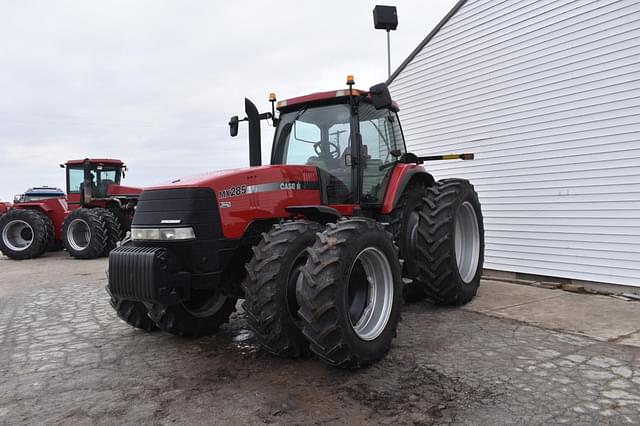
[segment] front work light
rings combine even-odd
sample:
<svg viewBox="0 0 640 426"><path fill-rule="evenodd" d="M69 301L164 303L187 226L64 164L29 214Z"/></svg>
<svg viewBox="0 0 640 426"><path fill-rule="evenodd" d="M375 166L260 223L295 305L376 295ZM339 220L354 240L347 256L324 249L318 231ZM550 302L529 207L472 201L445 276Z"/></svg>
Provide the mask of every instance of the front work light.
<svg viewBox="0 0 640 426"><path fill-rule="evenodd" d="M191 240L195 239L195 233L192 227L183 227L181 228L132 228L131 233L131 240L138 241L144 240L149 241L178 241Z"/></svg>

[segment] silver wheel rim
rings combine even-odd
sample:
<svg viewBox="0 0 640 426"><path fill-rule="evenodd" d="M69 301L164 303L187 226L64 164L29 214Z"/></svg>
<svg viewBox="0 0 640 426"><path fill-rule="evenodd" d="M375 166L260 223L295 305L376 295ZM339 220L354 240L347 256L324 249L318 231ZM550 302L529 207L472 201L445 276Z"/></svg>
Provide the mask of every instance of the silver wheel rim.
<svg viewBox="0 0 640 426"><path fill-rule="evenodd" d="M465 283L470 283L476 275L478 265L480 249L480 239L478 222L475 210L470 202L466 201L461 204L457 211L455 221L455 252L458 270L460 276Z"/></svg>
<svg viewBox="0 0 640 426"><path fill-rule="evenodd" d="M89 246L91 239L91 232L90 228L88 224L85 220L81 219L74 219L69 225L67 229L67 240L72 249L76 251L80 251L85 250Z"/></svg>
<svg viewBox="0 0 640 426"><path fill-rule="evenodd" d="M34 232L32 227L26 222L22 220L13 220L4 227L2 233L2 239L5 246L15 252L20 252L27 249L32 245L34 237Z"/></svg>
<svg viewBox="0 0 640 426"><path fill-rule="evenodd" d="M359 294L360 297L364 296L366 303L354 316L352 299L349 303L349 319L354 331L362 340L369 341L376 339L385 329L390 317L393 305L394 290L393 283L393 275L389 261L383 252L374 247L368 247L360 252L351 268L349 276L348 290L351 295L352 286L361 287L361 292L366 288L366 295ZM352 283L354 268L359 261L367 282Z"/></svg>
<svg viewBox="0 0 640 426"><path fill-rule="evenodd" d="M192 302L181 303L186 312L197 318L207 318L216 314L223 306L227 298L220 291L215 291L210 297L206 297L201 303L194 303L193 301L200 299L197 295L192 296Z"/></svg>

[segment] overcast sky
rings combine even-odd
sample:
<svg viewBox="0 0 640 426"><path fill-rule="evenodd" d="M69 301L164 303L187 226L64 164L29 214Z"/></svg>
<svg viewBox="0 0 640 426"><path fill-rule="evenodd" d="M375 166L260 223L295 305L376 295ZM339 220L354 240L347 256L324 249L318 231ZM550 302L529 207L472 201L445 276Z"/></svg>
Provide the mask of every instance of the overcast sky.
<svg viewBox="0 0 640 426"><path fill-rule="evenodd" d="M57 165L71 158L106 157L123 159L130 167L125 184L143 186L205 171L248 165L246 126L241 126L239 138L228 137L228 116L243 114L243 97L252 98L261 110L268 110L267 93L275 91L279 99L344 87L346 74L354 74L357 87L366 88L387 78L385 32L373 29L372 11L376 1L230 1L25 1L4 1L0 5L0 191L0 200L9 200L32 185L64 186L64 173ZM392 69L396 68L458 0L400 0L388 3L398 7L399 27L392 35ZM263 161L268 160L272 133L265 123L263 127Z"/></svg>

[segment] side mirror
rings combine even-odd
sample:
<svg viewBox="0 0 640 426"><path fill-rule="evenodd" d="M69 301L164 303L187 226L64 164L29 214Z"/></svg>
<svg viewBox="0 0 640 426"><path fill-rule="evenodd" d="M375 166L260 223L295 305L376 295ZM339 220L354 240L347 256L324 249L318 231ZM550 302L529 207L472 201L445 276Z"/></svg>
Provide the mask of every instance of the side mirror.
<svg viewBox="0 0 640 426"><path fill-rule="evenodd" d="M373 104L376 109L382 109L391 107L392 103L391 95L385 83L380 83L371 87L369 92Z"/></svg>
<svg viewBox="0 0 640 426"><path fill-rule="evenodd" d="M232 116L230 119L229 124L228 122L230 129L230 136L233 137L237 136L238 132L238 128L239 118L238 116Z"/></svg>

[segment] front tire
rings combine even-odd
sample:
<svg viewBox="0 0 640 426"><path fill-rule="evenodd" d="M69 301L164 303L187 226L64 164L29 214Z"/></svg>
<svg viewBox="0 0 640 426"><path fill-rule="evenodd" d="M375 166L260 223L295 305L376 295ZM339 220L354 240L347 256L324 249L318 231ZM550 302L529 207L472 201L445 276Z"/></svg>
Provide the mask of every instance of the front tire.
<svg viewBox="0 0 640 426"><path fill-rule="evenodd" d="M112 211L101 208L96 208L95 210L98 214L104 225L106 234L105 245L103 256L108 256L111 251L116 248L121 239L121 230L119 221Z"/></svg>
<svg viewBox="0 0 640 426"><path fill-rule="evenodd" d="M112 296L108 288L106 290L110 297L110 303L119 318L131 326L148 332L154 332L159 330L159 328L151 318L149 314L149 310L143 302L122 299ZM123 245L127 245L131 244L131 240L129 239L122 242Z"/></svg>
<svg viewBox="0 0 640 426"><path fill-rule="evenodd" d="M310 342L310 349L321 359L330 365L353 369L367 366L383 357L389 350L399 322L402 299L401 267L398 256L398 248L394 245L392 235L378 222L364 218L349 218L328 226L309 250L308 261L303 269L304 279L299 292L300 306L299 314L304 323L303 332Z"/></svg>
<svg viewBox="0 0 640 426"><path fill-rule="evenodd" d="M150 332L158 331L159 329L154 322L149 316L147 307L141 302L121 299L111 296L110 303L120 319L121 319L131 326L135 328Z"/></svg>
<svg viewBox="0 0 640 426"><path fill-rule="evenodd" d="M93 259L102 256L105 250L107 239L107 231L99 213L93 209L80 208L70 213L65 219L63 225L62 239L65 248L72 257L79 259Z"/></svg>
<svg viewBox="0 0 640 426"><path fill-rule="evenodd" d="M234 312L237 299L224 295L218 290L192 290L190 300L174 305L150 305L149 314L157 326L162 330L181 337L197 338L215 333L223 323L228 322L230 315Z"/></svg>
<svg viewBox="0 0 640 426"><path fill-rule="evenodd" d="M302 269L307 259L306 249L315 242L316 234L324 229L320 224L304 220L297 220L274 225L268 233L263 234L261 241L253 249L254 255L246 266L247 274L242 286L246 298L242 306L247 316L248 323L260 344L270 352L278 356L299 357L309 354L309 344L301 330L302 324L298 314L297 288L302 278Z"/></svg>
<svg viewBox="0 0 640 426"><path fill-rule="evenodd" d="M46 251L50 241L49 239L50 219L45 215L39 211L27 209L11 209L0 217L0 251L10 258L16 260L21 260L39 257Z"/></svg>
<svg viewBox="0 0 640 426"><path fill-rule="evenodd" d="M424 201L423 210L420 214L418 229L418 250L423 260L420 264L420 281L427 296L437 304L458 306L467 303L476 295L482 273L484 254L484 228L480 204L476 193L469 181L461 179L445 179L430 187Z"/></svg>

